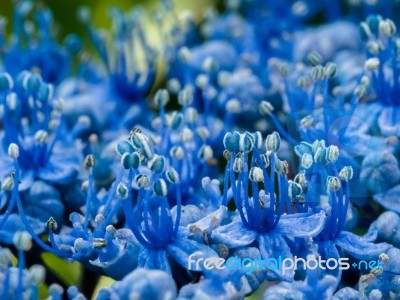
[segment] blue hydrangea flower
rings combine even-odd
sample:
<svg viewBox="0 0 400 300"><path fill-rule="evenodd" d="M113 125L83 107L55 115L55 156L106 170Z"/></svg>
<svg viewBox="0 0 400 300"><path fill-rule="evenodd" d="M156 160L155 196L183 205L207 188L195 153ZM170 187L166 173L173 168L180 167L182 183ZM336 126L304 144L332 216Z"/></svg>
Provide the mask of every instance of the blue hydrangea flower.
<svg viewBox="0 0 400 300"><path fill-rule="evenodd" d="M8 73L2 73L2 79L3 83L2 100L4 111L2 118L4 129L0 134L1 147L0 154L5 158L1 160L1 178L5 178L13 170L13 160L6 155L9 144L14 143L19 146L20 155L19 162L21 169L21 191L29 188L34 180L39 179L54 184L66 185L76 178L79 168L79 163L81 159L79 142L74 140L76 134L80 132L85 125L81 123L77 123L72 133L67 133L60 110L62 105L52 98L52 86L44 83L39 75L27 72L20 74L15 83Z"/></svg>
<svg viewBox="0 0 400 300"><path fill-rule="evenodd" d="M262 146L261 134L253 134L247 133L241 134L236 132L226 134L224 140L225 147L230 154L229 162L226 168L224 199L226 204L227 199L228 183L230 181L234 202L241 218L229 224L216 228L212 233L212 237L216 242L224 244L231 249L250 245L256 241L263 259L274 258L280 255L287 257L293 257L291 250L285 239L289 237L296 237L303 238L317 235L323 229L325 216L323 212L316 214L283 214L285 208L292 213L292 203L289 194L290 190L286 175L288 171L287 163L278 159L275 152L279 149L280 139L279 135L275 132L267 137L266 142L267 154L260 154L259 150ZM293 277L293 272L282 274L275 272L277 278L290 281ZM275 198L274 189L276 179L279 187L279 197ZM248 161L250 152L253 152L249 169ZM248 195L247 190L251 184L252 196ZM261 192L258 187L260 181L264 188ZM270 167L269 175L266 167ZM235 172L239 174L237 180Z"/></svg>
<svg viewBox="0 0 400 300"><path fill-rule="evenodd" d="M59 44L55 41L51 31L54 24L53 16L51 10L46 7L35 8L34 2L29 0L23 0L14 5L12 28L12 37L9 42L2 46L4 50L2 58L4 70L8 72L13 76L17 76L21 72L27 70L35 70L39 71L43 79L47 82L58 84L70 74L73 56L79 52L82 42L76 35L71 35L66 38L64 45ZM33 12L34 18L34 23L30 22L28 16Z"/></svg>
<svg viewBox="0 0 400 300"><path fill-rule="evenodd" d="M197 283L187 285L182 288L177 299L183 300L194 299L241 299L251 292L251 289L247 280L243 273L239 271L226 270L219 270L209 271L205 273L203 278Z"/></svg>
<svg viewBox="0 0 400 300"><path fill-rule="evenodd" d="M175 299L177 296L177 287L172 277L168 273L158 270L153 270L137 269L130 273L120 281L115 283L109 288L105 288L101 289L97 298L98 300L113 299L127 299L131 298L154 299Z"/></svg>
<svg viewBox="0 0 400 300"><path fill-rule="evenodd" d="M388 249L391 245L384 243L374 244L369 242L369 239L365 239L352 233L343 230L350 202L350 192L349 181L353 175L353 171L351 167L345 167L339 171L336 168L335 163L339 155L329 155L335 153L331 147L324 150L324 146L315 142L313 149L317 145L321 151L315 151L313 167L303 165L301 166L307 170L295 180L307 190L304 196L306 205L317 211L322 208L327 213L327 219L325 223L324 228L315 238L315 243L318 247L318 251L323 259L334 258L339 259L340 255L337 249L342 249L354 257L360 259L373 259ZM301 149L304 149L305 143L297 148L297 154L301 155ZM335 276L340 278L341 274L340 270L336 270ZM323 201L324 194L327 200ZM303 156L307 153L306 151Z"/></svg>
<svg viewBox="0 0 400 300"><path fill-rule="evenodd" d="M351 51L359 51L361 42L357 26L352 23L343 21L339 21L325 25L319 27L297 32L294 43L294 61L302 61L306 60L310 53L315 52L319 54L322 59L321 63L325 63L334 60L334 57L344 50ZM343 34L336 34L340 32Z"/></svg>

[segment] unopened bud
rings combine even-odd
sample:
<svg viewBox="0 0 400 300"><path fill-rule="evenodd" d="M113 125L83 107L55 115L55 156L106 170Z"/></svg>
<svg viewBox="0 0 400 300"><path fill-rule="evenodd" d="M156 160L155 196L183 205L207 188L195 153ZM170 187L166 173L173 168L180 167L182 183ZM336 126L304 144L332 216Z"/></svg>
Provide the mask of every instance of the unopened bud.
<svg viewBox="0 0 400 300"><path fill-rule="evenodd" d="M150 181L148 177L146 175L140 174L135 177L136 184L137 184L139 188L143 188L147 187L150 183Z"/></svg>
<svg viewBox="0 0 400 300"><path fill-rule="evenodd" d="M313 67L311 75L314 81L321 81L325 78L325 74L324 69L321 65L316 65L318 66Z"/></svg>
<svg viewBox="0 0 400 300"><path fill-rule="evenodd" d="M302 168L304 169L308 169L312 166L313 162L313 158L311 154L308 153L304 153L301 158L301 163L300 163Z"/></svg>
<svg viewBox="0 0 400 300"><path fill-rule="evenodd" d="M340 179L344 181L348 181L352 179L353 175L353 168L350 166L346 166L342 168L342 169L339 173L339 175Z"/></svg>
<svg viewBox="0 0 400 300"><path fill-rule="evenodd" d="M162 179L160 179L156 181L153 186L153 191L154 191L156 195L161 196L166 196L168 192L166 182Z"/></svg>
<svg viewBox="0 0 400 300"><path fill-rule="evenodd" d="M179 182L179 175L177 171L173 168L172 168L166 171L166 177L169 182L173 184L175 184Z"/></svg>
<svg viewBox="0 0 400 300"><path fill-rule="evenodd" d="M29 268L29 274L33 284L38 285L43 282L44 282L46 273L46 269L41 265L37 264L33 265Z"/></svg>
<svg viewBox="0 0 400 300"><path fill-rule="evenodd" d="M225 104L225 108L227 112L232 113L239 113L241 110L241 104L239 100L235 98L230 100Z"/></svg>
<svg viewBox="0 0 400 300"><path fill-rule="evenodd" d="M389 37L393 36L396 32L396 27L395 23L391 20L389 19L385 19L387 20L380 20L379 25L379 30L380 34L384 37Z"/></svg>
<svg viewBox="0 0 400 300"><path fill-rule="evenodd" d="M155 155L148 163L148 168L152 171L156 173L160 174L165 170L166 164L166 160L164 156L160 155Z"/></svg>
<svg viewBox="0 0 400 300"><path fill-rule="evenodd" d="M32 239L30 235L27 231L16 231L13 237L13 243L15 247L19 250L25 251L29 251L32 247Z"/></svg>
<svg viewBox="0 0 400 300"><path fill-rule="evenodd" d="M46 223L46 228L47 226L48 230L54 231L58 229L58 225L56 221L53 217L50 217Z"/></svg>
<svg viewBox="0 0 400 300"><path fill-rule="evenodd" d="M379 67L380 66L380 62L379 58L373 57L374 58L369 58L365 63L365 67L368 71L372 72L376 71Z"/></svg>
<svg viewBox="0 0 400 300"><path fill-rule="evenodd" d="M94 167L95 163L95 159L94 155L90 154L86 156L84 161L84 165L86 169L92 169L90 168Z"/></svg>
<svg viewBox="0 0 400 300"><path fill-rule="evenodd" d="M159 107L162 107L166 106L169 101L169 94L167 90L165 89L161 89L156 92L154 99L155 104Z"/></svg>
<svg viewBox="0 0 400 300"><path fill-rule="evenodd" d="M340 183L339 178L332 176L328 176L327 181L327 187L329 191L337 192L340 188Z"/></svg>
<svg viewBox="0 0 400 300"><path fill-rule="evenodd" d="M170 152L169 153L172 158L178 160L182 160L184 156L184 149L180 146L173 146L170 150Z"/></svg>
<svg viewBox="0 0 400 300"><path fill-rule="evenodd" d="M14 187L15 182L14 177L14 176L9 175L6 179L1 182L1 187L3 191L9 191L13 189Z"/></svg>
<svg viewBox="0 0 400 300"><path fill-rule="evenodd" d="M261 115L269 115L274 109L271 103L267 101L261 101L261 103L259 105L259 110Z"/></svg>
<svg viewBox="0 0 400 300"><path fill-rule="evenodd" d="M249 179L254 182L260 182L264 180L263 171L258 167L252 167L249 172Z"/></svg>
<svg viewBox="0 0 400 300"><path fill-rule="evenodd" d="M128 189L126 185L124 183L120 182L117 187L117 196L121 199L127 199L129 194Z"/></svg>
<svg viewBox="0 0 400 300"><path fill-rule="evenodd" d="M41 130L37 131L35 135L35 139L38 143L43 144L47 143L49 137L47 132L44 130Z"/></svg>
<svg viewBox="0 0 400 300"><path fill-rule="evenodd" d="M288 183L289 183L288 188L288 194L291 199L295 199L296 198L300 195L302 194L302 189L301 185L293 181L289 180Z"/></svg>
<svg viewBox="0 0 400 300"><path fill-rule="evenodd" d="M332 163L336 162L339 156L339 149L338 147L334 145L330 145L327 149L326 153L326 157L327 161Z"/></svg>
<svg viewBox="0 0 400 300"><path fill-rule="evenodd" d="M280 146L280 141L281 141L279 133L275 131L271 134L267 136L265 143L266 149L269 151L276 152L279 150Z"/></svg>
<svg viewBox="0 0 400 300"><path fill-rule="evenodd" d="M95 249L101 249L105 247L106 247L107 243L107 240L106 240L102 238L93 238L93 242L92 247Z"/></svg>
<svg viewBox="0 0 400 300"><path fill-rule="evenodd" d="M14 159L18 159L19 155L19 146L17 144L13 143L11 143L8 148L8 154L10 158Z"/></svg>
<svg viewBox="0 0 400 300"><path fill-rule="evenodd" d="M213 158L213 149L208 145L202 145L200 149L199 148L198 157L201 159L205 161L207 161L212 158Z"/></svg>
<svg viewBox="0 0 400 300"><path fill-rule="evenodd" d="M337 68L336 64L331 62L329 62L325 65L324 69L324 73L327 78L331 78L336 76Z"/></svg>

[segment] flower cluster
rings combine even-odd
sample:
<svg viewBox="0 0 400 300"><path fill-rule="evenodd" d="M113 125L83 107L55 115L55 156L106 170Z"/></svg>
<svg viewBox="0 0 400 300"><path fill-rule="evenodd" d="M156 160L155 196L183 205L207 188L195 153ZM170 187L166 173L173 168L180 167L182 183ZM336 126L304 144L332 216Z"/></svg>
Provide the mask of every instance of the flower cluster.
<svg viewBox="0 0 400 300"><path fill-rule="evenodd" d="M61 44L52 31L54 20L49 8L30 0L15 0L11 36L6 35L5 20L0 21L1 72L0 83L0 299L243 299L248 296L263 299L398 299L400 295L400 181L399 151L400 127L400 40L396 35L397 1L299 1L227 0L222 11L210 7L199 22L188 12L180 18L173 2L160 0L151 20L158 28L159 43L154 45L145 10L137 7L127 12L110 7L112 30L100 30L92 23L90 9L82 6L76 13L96 53L91 54L82 37L70 33ZM66 280L62 274L69 263L80 276L77 280ZM102 285L104 278L112 279L112 284Z"/></svg>

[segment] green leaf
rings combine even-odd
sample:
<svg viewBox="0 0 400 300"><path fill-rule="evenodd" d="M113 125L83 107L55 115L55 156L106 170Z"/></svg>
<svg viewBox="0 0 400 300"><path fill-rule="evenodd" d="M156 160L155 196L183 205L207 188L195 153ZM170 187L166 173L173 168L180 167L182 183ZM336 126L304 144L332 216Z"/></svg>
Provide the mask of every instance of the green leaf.
<svg viewBox="0 0 400 300"><path fill-rule="evenodd" d="M38 287L39 297L39 299L47 299L49 295L48 287L45 283L41 283Z"/></svg>
<svg viewBox="0 0 400 300"><path fill-rule="evenodd" d="M80 281L82 274L82 268L81 264L77 262L69 263L53 254L49 253L42 253L41 256L42 259L47 268L49 269L57 276L68 285L77 285Z"/></svg>
<svg viewBox="0 0 400 300"><path fill-rule="evenodd" d="M93 300L96 299L97 296L100 289L105 287L109 287L116 281L112 279L112 278L104 276L101 276L99 279L95 289L93 293L93 297L92 298Z"/></svg>

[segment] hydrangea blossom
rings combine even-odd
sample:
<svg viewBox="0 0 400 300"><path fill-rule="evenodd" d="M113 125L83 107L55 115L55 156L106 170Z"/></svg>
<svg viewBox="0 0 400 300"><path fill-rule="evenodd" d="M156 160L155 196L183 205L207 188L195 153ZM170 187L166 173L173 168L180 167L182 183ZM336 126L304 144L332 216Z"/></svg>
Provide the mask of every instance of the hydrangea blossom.
<svg viewBox="0 0 400 300"><path fill-rule="evenodd" d="M49 8L29 0L14 2L11 35L7 34L6 19L0 19L1 72L0 81L0 299L7 299L185 299L243 299L247 296L266 299L396 299L400 297L400 195L399 142L399 41L396 34L398 4L391 1L310 1L229 0L202 13L186 12L181 16L177 5L169 0L160 0L147 19L147 6L125 10L110 6L111 30L101 30L92 21L91 9L83 7L77 10L77 17L97 54L92 53L78 35L68 34L61 44L53 30L57 22ZM307 261L316 258L323 261L351 261L353 269L309 267ZM71 264L76 281L65 279L59 258ZM155 41L148 27L149 22L155 25L159 40ZM105 277L114 280L109 286L94 286ZM298 260L293 268L280 264ZM266 269L256 265L261 261L268 262ZM231 260L241 262L232 269Z"/></svg>

